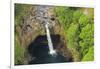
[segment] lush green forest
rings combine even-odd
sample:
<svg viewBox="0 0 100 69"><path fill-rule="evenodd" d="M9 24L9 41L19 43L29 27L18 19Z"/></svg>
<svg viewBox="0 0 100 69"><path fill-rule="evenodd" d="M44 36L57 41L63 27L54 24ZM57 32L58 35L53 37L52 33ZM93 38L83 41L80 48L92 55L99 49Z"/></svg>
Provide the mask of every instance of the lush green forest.
<svg viewBox="0 0 100 69"><path fill-rule="evenodd" d="M89 8L73 7L63 7L63 6L61 7L57 6L59 7L54 7L54 12L56 17L62 28L62 32L60 32L61 36L63 36L66 40L66 45L70 50L73 56L74 61L93 61L94 59L94 10L93 8ZM15 4L15 64L23 64L25 59L25 54L24 54L26 50L25 48L21 46L20 37L22 23L22 19L23 17L28 15L29 13L30 15L30 9L34 6L30 5L27 5Z"/></svg>
<svg viewBox="0 0 100 69"><path fill-rule="evenodd" d="M72 51L73 55L75 61L93 61L94 59L94 14L93 16L94 12L92 8L91 9L87 8L88 9L82 8L78 8L62 7L58 7L55 9L55 13L58 18L58 19L60 23L63 28L63 32L65 33L64 35L67 41L67 45L70 49ZM84 10L87 10L87 14L84 13Z"/></svg>

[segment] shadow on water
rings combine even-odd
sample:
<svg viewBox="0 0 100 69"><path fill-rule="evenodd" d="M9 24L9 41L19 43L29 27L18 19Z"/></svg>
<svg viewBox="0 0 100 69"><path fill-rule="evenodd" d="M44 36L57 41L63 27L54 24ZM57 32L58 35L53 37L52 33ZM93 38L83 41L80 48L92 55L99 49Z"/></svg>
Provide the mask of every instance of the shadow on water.
<svg viewBox="0 0 100 69"><path fill-rule="evenodd" d="M68 60L66 60L66 58L57 52L56 56L55 54L54 56L49 54L49 50L48 43L46 35L42 35L38 36L30 45L29 44L28 51L30 55L33 59L30 61L29 60L29 64L39 64L50 63L54 63L67 62L71 62ZM56 48L60 42L60 35L51 35L51 37L53 44L54 49L56 49Z"/></svg>

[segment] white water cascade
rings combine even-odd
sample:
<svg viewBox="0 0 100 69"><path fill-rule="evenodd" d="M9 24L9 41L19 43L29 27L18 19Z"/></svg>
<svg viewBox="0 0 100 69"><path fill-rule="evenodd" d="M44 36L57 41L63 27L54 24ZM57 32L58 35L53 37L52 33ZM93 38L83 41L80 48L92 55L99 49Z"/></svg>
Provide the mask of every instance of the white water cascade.
<svg viewBox="0 0 100 69"><path fill-rule="evenodd" d="M45 25L46 29L47 37L49 49L49 53L52 55L56 54L56 51L54 50L52 41L50 36L50 32L48 27L49 23L47 22Z"/></svg>

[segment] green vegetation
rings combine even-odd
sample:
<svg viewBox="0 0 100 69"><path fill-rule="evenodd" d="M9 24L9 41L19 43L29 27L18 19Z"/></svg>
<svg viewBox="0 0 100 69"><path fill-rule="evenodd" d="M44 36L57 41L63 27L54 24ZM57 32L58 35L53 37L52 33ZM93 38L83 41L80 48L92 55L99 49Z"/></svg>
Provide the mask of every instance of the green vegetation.
<svg viewBox="0 0 100 69"><path fill-rule="evenodd" d="M79 52L78 51L79 47L78 43L79 37L78 38L79 30L79 25L78 24L74 24L72 23L69 28L68 28L66 37L67 39L67 44L68 48L70 48L71 49L73 53L74 61L79 61Z"/></svg>
<svg viewBox="0 0 100 69"><path fill-rule="evenodd" d="M67 7L68 8L64 7L57 7L56 9L55 7L55 12L58 18L60 23L63 27L65 29L67 29L71 23L72 21L72 16L73 14L72 13L73 11Z"/></svg>
<svg viewBox="0 0 100 69"><path fill-rule="evenodd" d="M93 61L94 59L94 48L92 48L95 46L92 46L91 48L90 46L88 53L83 57L82 61Z"/></svg>
<svg viewBox="0 0 100 69"><path fill-rule="evenodd" d="M23 64L24 63L24 59L25 47L23 47L21 46L20 37L21 28L22 20L23 17L29 14L29 11L32 6L32 5L16 4L15 5L15 62L16 66L18 64Z"/></svg>
<svg viewBox="0 0 100 69"><path fill-rule="evenodd" d="M32 5L20 4L15 4L15 26L21 26L22 20L22 18L29 14L29 10L31 9Z"/></svg>
<svg viewBox="0 0 100 69"><path fill-rule="evenodd" d="M15 64L23 64L24 58L24 56L25 48L21 47L20 43L17 36L16 35L15 42Z"/></svg>
<svg viewBox="0 0 100 69"><path fill-rule="evenodd" d="M61 34L66 38L67 44L67 46L71 51L73 55L74 61L93 61L94 59L94 55L93 57L94 53L93 54L94 50L94 24L93 20L94 22L93 10L92 8L88 9L90 8L87 9L83 8L85 9L77 8L72 9L74 8L64 7L56 7L55 10L56 16L57 16L60 23L60 24L63 28L62 32L65 32L65 35ZM84 14L84 11L87 10L87 14Z"/></svg>

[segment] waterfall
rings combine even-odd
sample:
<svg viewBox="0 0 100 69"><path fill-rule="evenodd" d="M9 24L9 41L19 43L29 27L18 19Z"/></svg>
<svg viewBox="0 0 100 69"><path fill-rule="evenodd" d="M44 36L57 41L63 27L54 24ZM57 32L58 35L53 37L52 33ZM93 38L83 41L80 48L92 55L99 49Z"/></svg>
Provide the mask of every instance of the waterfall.
<svg viewBox="0 0 100 69"><path fill-rule="evenodd" d="M35 16L38 21L40 21L40 23L41 23L45 26L46 30L47 37L49 49L49 54L53 55L57 52L53 49L53 44L50 36L50 32L48 27L49 23L47 23L51 20L50 19L48 16L44 17L50 7L51 6L48 7L44 6L40 7L42 6L37 6L37 9L36 16Z"/></svg>
<svg viewBox="0 0 100 69"><path fill-rule="evenodd" d="M49 53L52 55L56 54L56 52L53 48L53 44L50 36L50 32L48 26L49 23L47 22L45 25L46 29L47 37L49 49Z"/></svg>

